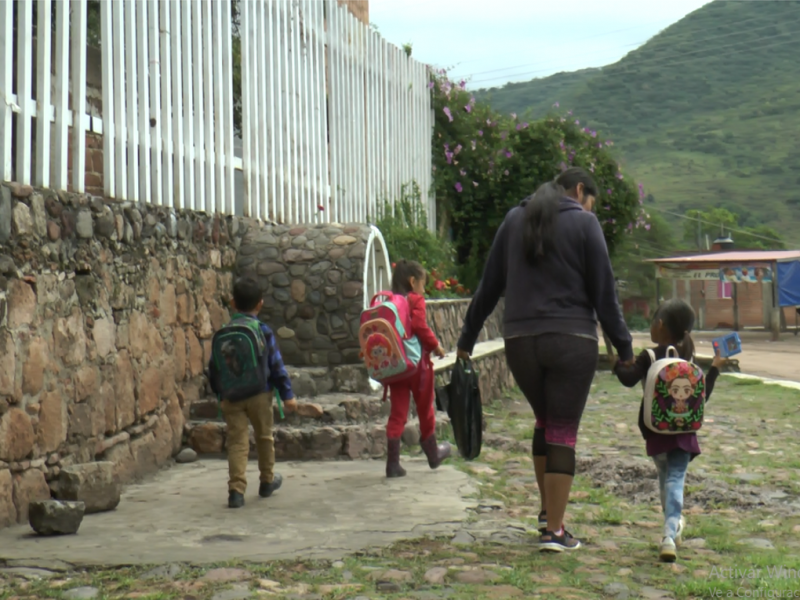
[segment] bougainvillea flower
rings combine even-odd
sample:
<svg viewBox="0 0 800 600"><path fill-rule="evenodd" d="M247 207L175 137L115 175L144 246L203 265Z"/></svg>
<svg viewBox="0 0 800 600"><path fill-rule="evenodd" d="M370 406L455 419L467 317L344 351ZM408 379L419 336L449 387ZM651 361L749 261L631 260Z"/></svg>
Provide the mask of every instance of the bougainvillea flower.
<svg viewBox="0 0 800 600"><path fill-rule="evenodd" d="M459 144L455 149L454 152L456 155L459 154L462 149L463 149L462 145Z"/></svg>
<svg viewBox="0 0 800 600"><path fill-rule="evenodd" d="M553 107L557 108L560 107L560 103L559 102L555 102L553 105Z"/></svg>
<svg viewBox="0 0 800 600"><path fill-rule="evenodd" d="M434 87L434 82L432 81L428 83L428 89L433 89Z"/></svg>
<svg viewBox="0 0 800 600"><path fill-rule="evenodd" d="M474 187L478 187L479 186L478 182L473 181L473 183L472 181Z"/></svg>
<svg viewBox="0 0 800 600"><path fill-rule="evenodd" d="M461 193L463 190L462 184L460 182L456 182L454 186L457 192Z"/></svg>
<svg viewBox="0 0 800 600"><path fill-rule="evenodd" d="M445 153L446 159L448 164L452 164L453 160L453 156L454 156L453 152L448 151L446 152Z"/></svg>
<svg viewBox="0 0 800 600"><path fill-rule="evenodd" d="M506 158L511 158L513 154L512 153L512 152L507 150L505 153Z"/></svg>
<svg viewBox="0 0 800 600"><path fill-rule="evenodd" d="M616 177L620 180L623 180L624 178L622 173L617 173Z"/></svg>
<svg viewBox="0 0 800 600"><path fill-rule="evenodd" d="M476 150L477 144L476 140L472 140L471 142L472 150Z"/></svg>
<svg viewBox="0 0 800 600"><path fill-rule="evenodd" d="M465 170L463 169L461 169L460 172L461 176L464 176L464 178L467 174Z"/></svg>
<svg viewBox="0 0 800 600"><path fill-rule="evenodd" d="M511 118L514 120L516 120L517 116L516 113L511 113Z"/></svg>
<svg viewBox="0 0 800 600"><path fill-rule="evenodd" d="M471 113L472 109L472 106L468 104L464 106L464 110L468 113Z"/></svg>
<svg viewBox="0 0 800 600"><path fill-rule="evenodd" d="M483 130L478 130L478 134L479 136L483 136Z"/></svg>
<svg viewBox="0 0 800 600"><path fill-rule="evenodd" d="M445 106L443 109L444 114L445 113L451 123L454 120L450 110L449 107Z"/></svg>

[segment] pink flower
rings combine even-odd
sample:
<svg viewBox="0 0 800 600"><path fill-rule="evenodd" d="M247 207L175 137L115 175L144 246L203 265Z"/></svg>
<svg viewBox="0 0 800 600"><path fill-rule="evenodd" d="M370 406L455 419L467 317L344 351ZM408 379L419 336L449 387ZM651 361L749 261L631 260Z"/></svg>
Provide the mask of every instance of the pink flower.
<svg viewBox="0 0 800 600"><path fill-rule="evenodd" d="M507 132L503 131L505 132L501 132L500 136L501 140L505 140L506 139L508 135Z"/></svg>
<svg viewBox="0 0 800 600"><path fill-rule="evenodd" d="M443 290L445 287L445 282L440 280L437 280L434 285L435 289L439 291Z"/></svg>
<svg viewBox="0 0 800 600"><path fill-rule="evenodd" d="M609 188L608 190L607 188L607 193L609 196L613 194L612 193L613 190Z"/></svg>
<svg viewBox="0 0 800 600"><path fill-rule="evenodd" d="M462 145L459 144L455 149L454 152L456 155L459 154L462 149Z"/></svg>
<svg viewBox="0 0 800 600"><path fill-rule="evenodd" d="M645 197L645 193L644 189L643 184L639 183L638 186L640 199L644 199Z"/></svg>
<svg viewBox="0 0 800 600"><path fill-rule="evenodd" d="M474 187L478 187L479 186L478 182L473 181L473 183L472 181Z"/></svg>
<svg viewBox="0 0 800 600"><path fill-rule="evenodd" d="M483 132L482 130L478 130L478 134L479 136L483 136Z"/></svg>
<svg viewBox="0 0 800 600"><path fill-rule="evenodd" d="M456 182L454 186L457 192L461 193L463 190L462 184L460 182Z"/></svg>
<svg viewBox="0 0 800 600"><path fill-rule="evenodd" d="M452 164L453 160L453 156L454 156L453 152L448 151L446 152L445 153L446 159L448 164Z"/></svg>
<svg viewBox="0 0 800 600"><path fill-rule="evenodd" d="M645 228L648 232L650 230L651 226L648 222L645 226Z"/></svg>
<svg viewBox="0 0 800 600"><path fill-rule="evenodd" d="M560 103L559 102L555 102L553 105L553 107L557 108L560 107Z"/></svg>
<svg viewBox="0 0 800 600"><path fill-rule="evenodd" d="M526 122L525 121L522 125L523 129L525 129L529 127L529 124Z"/></svg>
<svg viewBox="0 0 800 600"><path fill-rule="evenodd" d="M580 125L580 121L579 120L575 120L575 125Z"/></svg>
<svg viewBox="0 0 800 600"><path fill-rule="evenodd" d="M325 210L323 205L319 204L321 205L318 205L317 207L319 211L323 211Z"/></svg>
<svg viewBox="0 0 800 600"><path fill-rule="evenodd" d="M468 104L464 106L464 110L468 113L471 113L472 109L472 106Z"/></svg>
<svg viewBox="0 0 800 600"><path fill-rule="evenodd" d="M444 106L443 111L446 115L451 123L452 122L454 121L453 117L449 108L449 107Z"/></svg>
<svg viewBox="0 0 800 600"><path fill-rule="evenodd" d="M516 120L517 116L516 113L511 113L511 118L514 120Z"/></svg>
<svg viewBox="0 0 800 600"><path fill-rule="evenodd" d="M511 158L512 156L512 152L507 150L505 153L506 158Z"/></svg>
<svg viewBox="0 0 800 600"><path fill-rule="evenodd" d="M472 140L471 143L472 149L473 151L476 150L477 143L476 140Z"/></svg>
<svg viewBox="0 0 800 600"><path fill-rule="evenodd" d="M428 84L428 89L433 89L434 85L434 81L430 81Z"/></svg>
<svg viewBox="0 0 800 600"><path fill-rule="evenodd" d="M504 173L505 176L508 176L509 175L509 171L507 170L505 170Z"/></svg>
<svg viewBox="0 0 800 600"><path fill-rule="evenodd" d="M621 173L617 173L616 176L617 179L622 180L624 179L623 174Z"/></svg>
<svg viewBox="0 0 800 600"><path fill-rule="evenodd" d="M463 169L461 169L460 172L461 176L464 176L464 178L467 174L465 170Z"/></svg>

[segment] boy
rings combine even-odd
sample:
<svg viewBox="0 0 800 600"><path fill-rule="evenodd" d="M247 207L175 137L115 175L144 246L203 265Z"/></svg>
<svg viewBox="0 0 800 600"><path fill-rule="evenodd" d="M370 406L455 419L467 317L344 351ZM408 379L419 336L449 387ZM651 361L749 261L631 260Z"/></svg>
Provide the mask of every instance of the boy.
<svg viewBox="0 0 800 600"><path fill-rule="evenodd" d="M231 322L216 333L212 342L212 355L209 367L209 382L221 401L221 410L227 425L227 442L229 469L229 508L243 507L246 488L246 470L249 452L248 420L254 428L260 475L259 497L268 498L282 486L282 476L273 472L275 462L273 432L273 391L277 391L286 411L291 413L297 409L290 380L272 330L257 318L263 304L262 292L257 282L248 278L242 278L235 283L233 289L233 313Z"/></svg>

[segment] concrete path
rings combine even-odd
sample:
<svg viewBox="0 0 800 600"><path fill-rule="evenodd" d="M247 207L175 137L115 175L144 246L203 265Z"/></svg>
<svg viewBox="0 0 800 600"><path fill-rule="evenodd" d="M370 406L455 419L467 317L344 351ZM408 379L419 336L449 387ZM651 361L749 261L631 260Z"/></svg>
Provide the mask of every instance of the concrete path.
<svg viewBox="0 0 800 600"><path fill-rule="evenodd" d="M336 559L367 547L387 545L399 540L427 535L453 535L467 518L467 509L477 504L468 498L476 492L466 475L446 465L433 472L422 459L405 459L408 477L391 480L384 479L384 462L370 461L308 463L281 463L278 470L284 475L283 488L267 501L257 497L258 466L251 462L248 471L249 488L244 509L227 509L227 462L220 460L205 460L164 470L146 482L127 487L117 511L86 516L77 536L39 538L26 526L0 530L0 560L61 560L76 565L125 565L175 562L208 563L239 559L258 561L288 558Z"/></svg>

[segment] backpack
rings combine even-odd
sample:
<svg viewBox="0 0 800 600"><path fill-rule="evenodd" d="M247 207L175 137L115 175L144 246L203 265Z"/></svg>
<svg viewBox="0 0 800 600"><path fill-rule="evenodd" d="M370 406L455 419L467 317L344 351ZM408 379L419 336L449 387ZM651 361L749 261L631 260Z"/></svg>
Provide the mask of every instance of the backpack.
<svg viewBox="0 0 800 600"><path fill-rule="evenodd" d="M232 402L241 401L264 392L266 388L268 376L264 363L267 343L261 323L257 318L239 314L235 314L230 322L214 334L212 341L212 356L209 380L212 389L220 400L226 399Z"/></svg>
<svg viewBox="0 0 800 600"><path fill-rule="evenodd" d="M417 337L408 334L411 326L409 305L406 296L385 292L380 292L373 297L369 308L363 311L360 320L359 339L361 351L360 356L364 362L370 377L385 386L408 379L416 372L422 354L421 345ZM387 393L384 389L384 400Z"/></svg>
<svg viewBox="0 0 800 600"><path fill-rule="evenodd" d="M644 387L643 408L643 417L645 426L656 433L671 435L695 432L702 427L705 402L705 377L703 371L694 363L679 358L676 349L670 346L664 359L657 360L652 350L647 351L651 360Z"/></svg>

